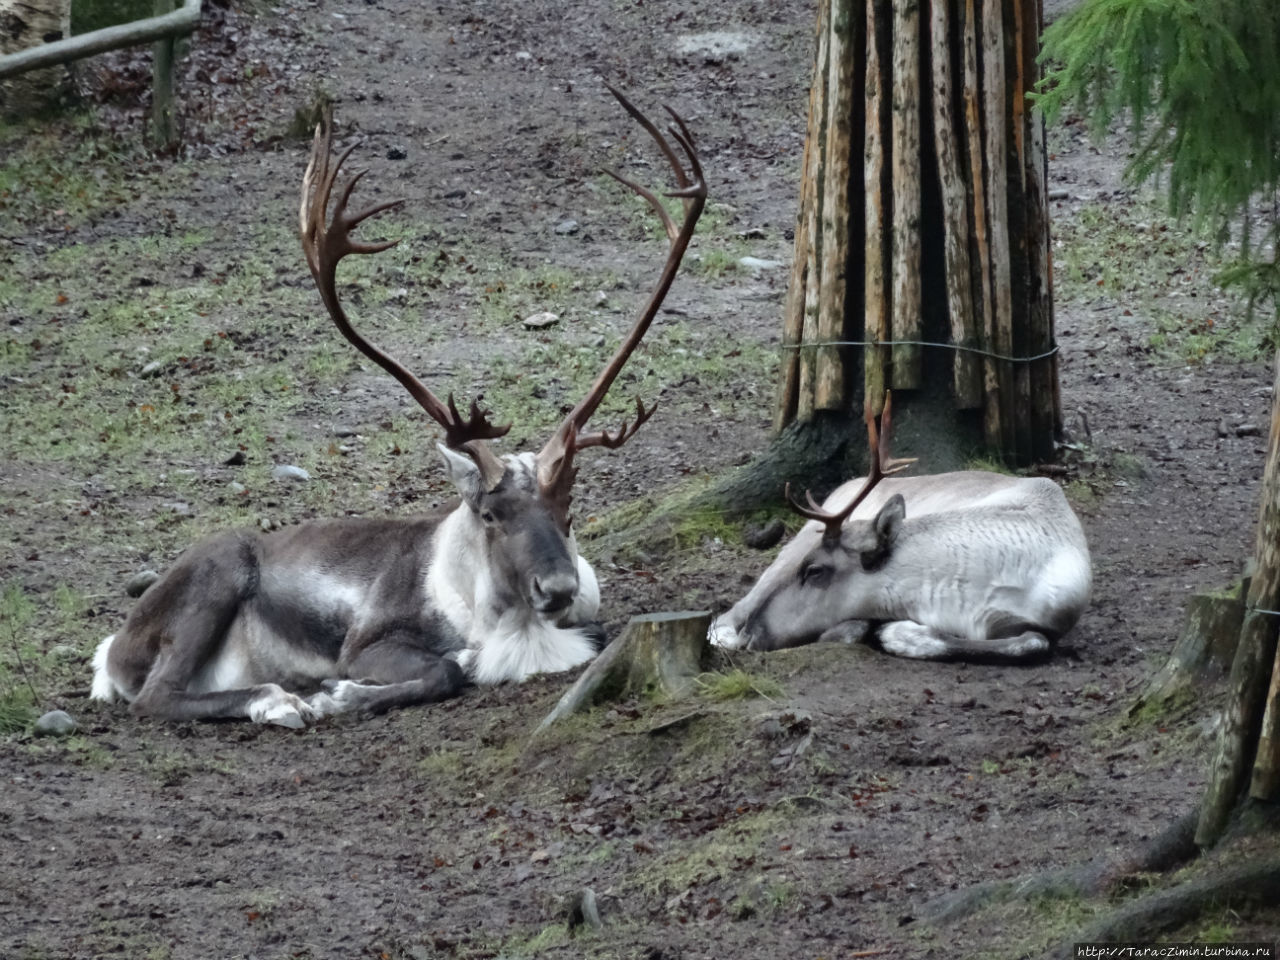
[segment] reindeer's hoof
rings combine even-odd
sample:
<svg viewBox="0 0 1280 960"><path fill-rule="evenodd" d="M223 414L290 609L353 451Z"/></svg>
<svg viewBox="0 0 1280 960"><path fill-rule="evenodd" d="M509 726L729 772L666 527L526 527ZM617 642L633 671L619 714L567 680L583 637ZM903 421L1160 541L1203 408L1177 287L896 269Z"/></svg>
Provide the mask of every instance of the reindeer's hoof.
<svg viewBox="0 0 1280 960"><path fill-rule="evenodd" d="M305 728L307 723L319 719L319 714L303 699L274 684L264 685L262 693L249 704L248 711L249 719L255 722L277 725L295 729Z"/></svg>
<svg viewBox="0 0 1280 960"><path fill-rule="evenodd" d="M708 640L713 645L729 649L736 649L744 646L744 641L733 626L728 622L727 618L723 616L714 620L708 630Z"/></svg>
<svg viewBox="0 0 1280 960"><path fill-rule="evenodd" d="M308 699L307 703L319 719L359 709L368 699L367 695L362 699L363 692L376 690L378 685L372 685L346 679L341 680L329 679L322 682L322 690Z"/></svg>

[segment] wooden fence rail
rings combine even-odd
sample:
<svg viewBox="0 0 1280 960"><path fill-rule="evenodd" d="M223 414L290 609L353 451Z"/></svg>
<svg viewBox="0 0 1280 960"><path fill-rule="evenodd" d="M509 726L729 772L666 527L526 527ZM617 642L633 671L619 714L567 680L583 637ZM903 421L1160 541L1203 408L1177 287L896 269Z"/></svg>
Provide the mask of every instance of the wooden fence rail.
<svg viewBox="0 0 1280 960"><path fill-rule="evenodd" d="M150 18L113 26L33 47L0 57L0 80L36 69L67 63L105 52L146 43L156 43L156 67L154 74L152 137L154 146L162 148L171 144L175 137L173 121L172 91L173 41L195 31L201 16L202 0L183 0L181 7ZM157 12L172 4L172 0L157 0Z"/></svg>

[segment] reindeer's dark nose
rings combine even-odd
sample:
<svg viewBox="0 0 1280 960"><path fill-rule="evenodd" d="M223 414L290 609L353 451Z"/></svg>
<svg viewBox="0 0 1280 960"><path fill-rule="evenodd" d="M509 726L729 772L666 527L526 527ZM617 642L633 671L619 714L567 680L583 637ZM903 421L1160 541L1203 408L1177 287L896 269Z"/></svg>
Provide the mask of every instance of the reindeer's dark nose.
<svg viewBox="0 0 1280 960"><path fill-rule="evenodd" d="M538 612L549 615L560 613L572 604L578 589L577 574L557 573L534 578L532 586L532 595L533 605Z"/></svg>

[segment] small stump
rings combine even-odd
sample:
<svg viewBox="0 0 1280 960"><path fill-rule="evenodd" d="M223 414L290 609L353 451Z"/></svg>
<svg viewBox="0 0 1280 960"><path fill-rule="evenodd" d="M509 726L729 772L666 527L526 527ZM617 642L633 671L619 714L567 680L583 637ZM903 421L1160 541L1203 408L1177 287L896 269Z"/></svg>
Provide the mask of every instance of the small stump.
<svg viewBox="0 0 1280 960"><path fill-rule="evenodd" d="M1221 679L1229 671L1235 652L1245 611L1243 596L1247 586L1238 585L1227 592L1194 594L1188 601L1184 624L1168 662L1149 682L1129 711L1129 717L1136 717L1151 710L1166 711L1196 687L1197 683L1207 678Z"/></svg>
<svg viewBox="0 0 1280 960"><path fill-rule="evenodd" d="M689 692L703 667L709 647L707 633L711 620L709 612L666 612L633 617L619 637L596 658L537 728L539 732L562 718L603 701L637 695L679 697Z"/></svg>

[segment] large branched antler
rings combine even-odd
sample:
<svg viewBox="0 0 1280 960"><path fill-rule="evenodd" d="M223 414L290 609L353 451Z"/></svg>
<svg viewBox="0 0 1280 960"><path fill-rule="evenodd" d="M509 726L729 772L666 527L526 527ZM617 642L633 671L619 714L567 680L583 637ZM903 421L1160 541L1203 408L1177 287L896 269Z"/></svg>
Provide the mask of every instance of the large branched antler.
<svg viewBox="0 0 1280 960"><path fill-rule="evenodd" d="M348 179L334 205L331 218L326 220L332 189L344 162L355 148L353 144L332 162L332 117L327 109L321 123L317 125L311 155L302 183L299 221L302 245L311 273L332 320L350 343L397 379L423 408L444 430L447 446L468 452L481 468L490 484L498 482L504 468L481 441L505 435L511 426L494 426L475 400L471 403L468 417L461 416L451 393L443 404L424 383L393 358L364 338L351 324L338 298L335 279L338 263L349 254L375 254L398 244L398 240L364 243L352 239L351 231L363 221L404 201L396 200L377 204L352 214L346 208L354 188L366 171L359 171Z"/></svg>
<svg viewBox="0 0 1280 960"><path fill-rule="evenodd" d="M815 500L810 492L806 491L807 506L800 504L791 497L789 483L785 486L784 494L793 510L805 518L818 521L825 525L824 540L828 542L839 542L843 525L859 504L863 502L873 489L883 478L900 472L916 462L916 458L894 458L889 455L889 445L892 425L891 396L887 391L879 429L868 396L865 406L865 420L867 425L870 454L870 463L866 480L858 492L845 507L836 512L825 511Z"/></svg>
<svg viewBox="0 0 1280 960"><path fill-rule="evenodd" d="M650 326L672 284L706 202L707 190L694 140L682 118L669 106L664 107L674 122L666 130L685 155L683 161L666 136L617 89L605 84L624 109L650 134L670 164L678 187L664 196L682 199L684 218L678 226L655 192L607 168L605 172L646 200L662 222L669 241L668 256L656 287L625 338L585 395L569 413L537 457L538 478L543 497L551 504L563 529L568 529L572 482L577 472L573 462L575 452L595 446L615 449L625 444L652 415L657 404L647 407L637 398L635 422L624 422L617 430L584 433L585 427Z"/></svg>

